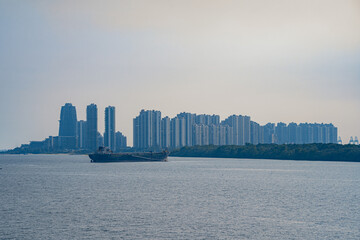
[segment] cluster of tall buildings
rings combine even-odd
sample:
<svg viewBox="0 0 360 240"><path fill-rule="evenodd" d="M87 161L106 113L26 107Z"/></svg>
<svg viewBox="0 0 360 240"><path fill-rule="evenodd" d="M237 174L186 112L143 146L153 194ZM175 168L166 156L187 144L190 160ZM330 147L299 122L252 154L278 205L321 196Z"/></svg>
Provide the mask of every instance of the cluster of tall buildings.
<svg viewBox="0 0 360 240"><path fill-rule="evenodd" d="M298 124L294 123L286 124L281 122L276 124L272 123L261 125L251 120L250 116L232 115L221 121L219 115L196 114L184 112L177 114L174 118L162 117L160 111L150 110L141 110L140 114L133 119L133 149L138 150L152 150L173 149L186 146L207 145L244 145L248 143L253 144L297 144L320 143L337 143L337 129L333 124L303 123ZM98 109L96 104L89 104L86 109L86 120L77 120L76 107L68 103L61 107L58 136L51 136L43 141L33 141L18 148L19 152L64 152L81 150L88 152L97 150L99 146L109 147L113 151L124 151L127 147L127 138L120 132L116 132L115 117L115 107L111 106L106 107L104 112L105 130L103 136L98 130Z"/></svg>
<svg viewBox="0 0 360 240"><path fill-rule="evenodd" d="M115 125L115 107L110 106L105 108L105 131L103 135L98 131L98 109L96 104L91 104L86 107L86 120L77 120L76 108L71 103L67 103L61 107L59 126L59 136L51 136L43 141L33 141L26 145L22 145L22 148L31 152L57 152L76 150L95 151L100 146L104 146L108 147L113 151L120 151L123 149L127 148L127 138L120 132L116 132Z"/></svg>
<svg viewBox="0 0 360 240"><path fill-rule="evenodd" d="M77 121L75 105L73 107L71 103L66 103L61 109L59 129L59 134L56 147L64 149L84 149L94 151L100 146L104 146L109 148L113 151L119 151L124 148L126 148L126 137L120 132L116 132L115 125L115 107L111 106L106 107L104 116L105 118L105 131L102 136L98 131L98 110L96 104L91 104L87 106L86 113L86 121L83 120Z"/></svg>
<svg viewBox="0 0 360 240"><path fill-rule="evenodd" d="M161 111L149 110L141 110L140 114L133 119L133 145L135 149L156 149L176 148L185 146L206 145L238 145L266 143L285 144L327 143L337 143L337 128L330 124L315 124L303 123L299 124L293 123L288 124L282 123L269 123L263 126L251 120L250 116L232 115L220 122L220 115L209 115L203 114L199 115L191 113L180 113L175 117L171 119L168 117L161 118Z"/></svg>
<svg viewBox="0 0 360 240"><path fill-rule="evenodd" d="M298 144L321 143L337 143L338 135L338 130L333 124L303 123L298 124L294 123L287 124L279 122L276 126L273 123L269 123L263 126L264 130L264 143L290 144Z"/></svg>

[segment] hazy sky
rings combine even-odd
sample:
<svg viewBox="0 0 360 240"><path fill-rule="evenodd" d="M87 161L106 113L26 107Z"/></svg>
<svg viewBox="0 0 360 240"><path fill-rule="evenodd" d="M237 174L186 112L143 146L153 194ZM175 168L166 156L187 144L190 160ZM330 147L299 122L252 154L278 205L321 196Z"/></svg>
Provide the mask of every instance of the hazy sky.
<svg viewBox="0 0 360 240"><path fill-rule="evenodd" d="M68 102L76 106L79 121L86 118L86 106L91 103L98 104L100 133L104 131L104 108L109 105L116 106L116 128L124 133L132 146L132 119L143 109L155 109L170 117L184 111L196 113L219 114L222 119L232 114L250 115L251 119L261 124L269 122L333 122L339 129L339 134L347 143L350 136L360 136L360 1L336 0L281 0L260 0L234 1L226 0L156 1L152 0L136 1L32 1L0 0L0 149L11 148L33 140L42 140L50 135L57 135L61 106Z"/></svg>

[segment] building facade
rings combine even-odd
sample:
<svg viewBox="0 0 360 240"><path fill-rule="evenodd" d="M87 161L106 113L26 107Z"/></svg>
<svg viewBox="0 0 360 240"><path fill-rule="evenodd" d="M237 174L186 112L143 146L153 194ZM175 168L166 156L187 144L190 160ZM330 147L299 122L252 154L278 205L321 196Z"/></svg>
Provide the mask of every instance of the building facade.
<svg viewBox="0 0 360 240"><path fill-rule="evenodd" d="M77 135L77 148L82 149L86 149L87 132L87 128L86 121L82 120L81 120L77 122L76 137Z"/></svg>
<svg viewBox="0 0 360 240"><path fill-rule="evenodd" d="M166 149L170 147L170 141L171 143L170 134L170 118L168 117L163 117L161 121L161 147L162 149Z"/></svg>
<svg viewBox="0 0 360 240"><path fill-rule="evenodd" d="M115 107L111 106L109 106L105 108L105 123L104 142L104 146L107 147L113 151L117 150L116 149L116 145L115 126Z"/></svg>
<svg viewBox="0 0 360 240"><path fill-rule="evenodd" d="M232 115L220 122L220 117L217 115L209 115L203 114L199 115L183 112L178 114L172 119L167 117L159 121L161 114L157 111L146 111L142 110L139 116L134 119L134 148L147 149L155 146L159 146L163 149L168 148L180 148L184 146L205 145L231 145L260 144L296 144L319 143L337 143L337 128L330 124L317 124L301 123L299 124L293 123L288 124L280 122L278 124L270 123L262 125L251 120L250 116L236 115ZM160 140L158 140L159 132L160 128Z"/></svg>
<svg viewBox="0 0 360 240"><path fill-rule="evenodd" d="M134 133L133 142L134 148L139 149L161 149L161 111L150 110L144 111L146 110L141 110L140 115L133 119L133 135Z"/></svg>
<svg viewBox="0 0 360 240"><path fill-rule="evenodd" d="M119 131L115 133L116 141L115 140L116 144L116 151L118 152L122 151L122 150L127 148L127 140L126 136L125 136L120 132Z"/></svg>
<svg viewBox="0 0 360 240"><path fill-rule="evenodd" d="M76 112L76 108L70 103L66 103L65 105L61 107L61 110L59 124L59 146L57 146L61 149L75 149L76 147L77 140L76 139L77 117Z"/></svg>
<svg viewBox="0 0 360 240"><path fill-rule="evenodd" d="M87 106L86 114L87 130L87 134L86 132L87 137L86 146L87 149L93 151L97 150L98 146L98 114L97 105L95 104L91 104Z"/></svg>

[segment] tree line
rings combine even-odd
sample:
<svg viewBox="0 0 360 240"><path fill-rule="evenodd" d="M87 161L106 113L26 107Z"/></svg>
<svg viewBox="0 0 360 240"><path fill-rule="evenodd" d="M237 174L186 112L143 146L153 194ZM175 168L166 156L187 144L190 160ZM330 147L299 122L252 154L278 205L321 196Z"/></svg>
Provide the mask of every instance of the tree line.
<svg viewBox="0 0 360 240"><path fill-rule="evenodd" d="M276 144L257 144L259 145L247 144L242 146L236 145L215 146L215 145L184 147L175 150L170 153L170 156L189 157L199 157L222 158L239 158L262 159L298 160L334 161L343 161L360 162L360 145L325 144L313 143L315 144L284 144L280 145Z"/></svg>

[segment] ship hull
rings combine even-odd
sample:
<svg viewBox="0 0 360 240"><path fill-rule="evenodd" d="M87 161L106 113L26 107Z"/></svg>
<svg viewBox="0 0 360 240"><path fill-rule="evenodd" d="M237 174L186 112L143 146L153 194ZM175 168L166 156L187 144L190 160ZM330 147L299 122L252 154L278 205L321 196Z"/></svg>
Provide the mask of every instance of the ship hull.
<svg viewBox="0 0 360 240"><path fill-rule="evenodd" d="M167 161L167 156L168 154L164 152L165 153L161 152L162 153L115 153L107 154L99 153L89 154L89 156L91 160L91 162L122 162L156 162Z"/></svg>

